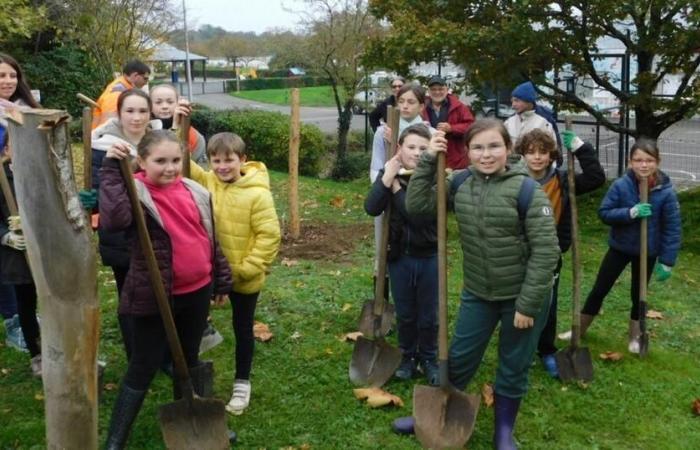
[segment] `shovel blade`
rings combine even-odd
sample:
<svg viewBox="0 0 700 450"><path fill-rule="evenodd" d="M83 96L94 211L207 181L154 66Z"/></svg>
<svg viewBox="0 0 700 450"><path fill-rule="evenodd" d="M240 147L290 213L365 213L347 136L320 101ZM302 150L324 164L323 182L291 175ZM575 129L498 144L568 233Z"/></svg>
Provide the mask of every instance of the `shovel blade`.
<svg viewBox="0 0 700 450"><path fill-rule="evenodd" d="M413 413L415 420L415 435L424 448L433 449L456 449L463 448L473 433L474 427L480 404L480 396L461 392L451 388L433 387L416 384L413 395Z"/></svg>
<svg viewBox="0 0 700 450"><path fill-rule="evenodd" d="M646 357L648 353L649 349L649 334L645 332L640 335L640 348L639 357L642 358Z"/></svg>
<svg viewBox="0 0 700 450"><path fill-rule="evenodd" d="M181 450L210 449L217 450L230 448L224 403L218 399L194 397L191 401L185 398L163 405L159 409L159 419L165 445L170 450Z"/></svg>
<svg viewBox="0 0 700 450"><path fill-rule="evenodd" d="M565 382L572 381L578 381L589 382L593 380L593 364L589 349L585 347L568 347L559 351L555 356L559 372L560 379Z"/></svg>
<svg viewBox="0 0 700 450"><path fill-rule="evenodd" d="M401 360L401 353L399 349L390 345L383 339L370 340L360 336L357 340L354 347L349 369L349 377L352 384L360 386L380 387L390 379L400 364Z"/></svg>
<svg viewBox="0 0 700 450"><path fill-rule="evenodd" d="M379 324L378 337L383 337L387 335L393 324L395 316L395 310L393 304L386 302L384 305L384 311L379 322L373 312L374 301L364 302L360 316L358 330L363 333L364 336L371 338L375 338L375 327L378 322Z"/></svg>

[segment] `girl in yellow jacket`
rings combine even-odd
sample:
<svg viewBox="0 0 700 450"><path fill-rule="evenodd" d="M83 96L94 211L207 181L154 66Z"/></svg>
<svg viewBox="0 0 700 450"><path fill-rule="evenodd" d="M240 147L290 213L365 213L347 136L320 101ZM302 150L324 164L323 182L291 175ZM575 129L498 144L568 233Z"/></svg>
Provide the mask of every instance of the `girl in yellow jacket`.
<svg viewBox="0 0 700 450"><path fill-rule="evenodd" d="M280 241L280 228L270 189L267 169L262 162L246 161L245 144L237 134L225 132L213 135L208 144L207 151L211 170L206 171L192 161L190 165L191 177L209 190L212 194L217 237L233 273L233 291L228 295L232 305L233 327L236 340L236 372L231 399L225 408L233 415L242 414L249 404L251 390L250 377L254 348L253 324L257 299L265 281L266 271L276 256Z"/></svg>

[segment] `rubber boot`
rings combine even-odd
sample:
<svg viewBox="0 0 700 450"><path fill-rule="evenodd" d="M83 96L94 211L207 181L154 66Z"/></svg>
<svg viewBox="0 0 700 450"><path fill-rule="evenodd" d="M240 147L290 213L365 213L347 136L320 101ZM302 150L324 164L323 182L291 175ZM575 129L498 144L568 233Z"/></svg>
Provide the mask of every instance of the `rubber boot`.
<svg viewBox="0 0 700 450"><path fill-rule="evenodd" d="M214 376L213 361L203 361L197 366L189 369L190 378L193 386L194 393L201 397L213 397L213 378ZM176 376L173 380L173 396L176 401L182 398L182 394L179 381L178 381Z"/></svg>
<svg viewBox="0 0 700 450"><path fill-rule="evenodd" d="M145 390L141 391L132 389L122 383L118 396L112 411L110 426L105 446L106 450L120 450L125 448L133 423L139 412L147 391Z"/></svg>
<svg viewBox="0 0 700 450"><path fill-rule="evenodd" d="M628 349L630 353L636 354L640 354L640 340L641 332L640 325L638 320L629 320L628 339Z"/></svg>
<svg viewBox="0 0 700 450"><path fill-rule="evenodd" d="M580 315L580 337L584 337L588 329L592 323L595 317L594 315L590 315L582 313ZM571 330L565 332L558 335L559 339L567 341L571 341Z"/></svg>
<svg viewBox="0 0 700 450"><path fill-rule="evenodd" d="M521 400L522 399L515 399L495 394L494 397L494 412L495 416L494 439L494 448L497 450L517 450L513 437L513 432Z"/></svg>

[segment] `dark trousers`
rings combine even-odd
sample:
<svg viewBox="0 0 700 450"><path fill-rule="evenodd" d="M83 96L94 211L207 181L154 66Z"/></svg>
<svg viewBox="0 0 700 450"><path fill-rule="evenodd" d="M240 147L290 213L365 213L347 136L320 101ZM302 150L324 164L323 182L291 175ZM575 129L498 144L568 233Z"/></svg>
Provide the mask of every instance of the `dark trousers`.
<svg viewBox="0 0 700 450"><path fill-rule="evenodd" d="M404 255L388 264L391 290L395 305L397 320L397 328L399 347L404 357L417 358L422 361L435 361L437 356L438 312L438 290L437 257L416 257Z"/></svg>
<svg viewBox="0 0 700 450"><path fill-rule="evenodd" d="M255 343L253 331L255 310L260 292L249 294L245 294L234 292L230 292L229 297L232 307L232 322L236 343L235 355L236 369L235 379L245 380L249 380L252 367Z"/></svg>
<svg viewBox="0 0 700 450"><path fill-rule="evenodd" d="M130 315L122 314L118 314L118 321L127 359L130 359L132 350L133 328L132 320ZM120 299L123 285L129 269L128 266L126 267L111 266L116 284L118 299Z"/></svg>
<svg viewBox="0 0 700 450"><path fill-rule="evenodd" d="M136 390L146 390L159 368L162 361L165 348L168 344L161 316L160 314L145 316L130 316L133 327L133 347L126 374L123 381L129 388ZM174 296L171 306L177 332L188 367L194 367L199 365L198 355L200 342L206 324L212 288L210 284L198 290L187 294Z"/></svg>
<svg viewBox="0 0 700 450"><path fill-rule="evenodd" d="M553 282L551 301L548 317L540 336L537 349L540 356L550 355L556 353L558 349L555 344L557 325L558 301L558 290L562 265L562 259L561 256L554 272L554 284Z"/></svg>
<svg viewBox="0 0 700 450"><path fill-rule="evenodd" d="M527 391L528 373L541 331L549 312L549 292L538 315L534 319L533 327L521 329L514 328L515 300L490 301L479 298L467 291L463 290L456 324L449 351L449 379L458 390L464 390L478 369L491 337L496 327L500 323L498 350L498 365L494 390L497 394L511 398L521 398Z"/></svg>
<svg viewBox="0 0 700 450"><path fill-rule="evenodd" d="M28 351L32 357L41 353L39 342L40 330L36 315L37 309L37 294L35 285L32 282L27 284L19 284L13 285L17 302L19 320Z"/></svg>
<svg viewBox="0 0 700 450"><path fill-rule="evenodd" d="M10 285L0 283L0 315L4 319L11 319L14 315L18 314L17 303L14 288Z"/></svg>
<svg viewBox="0 0 700 450"><path fill-rule="evenodd" d="M632 271L632 278L630 292L632 304L630 315L630 320L639 320L639 256L632 256L611 248L610 247L602 262L594 285L586 300L582 313L594 316L598 314L605 298L624 269L631 263ZM653 272L656 257L649 257L647 261L647 284Z"/></svg>

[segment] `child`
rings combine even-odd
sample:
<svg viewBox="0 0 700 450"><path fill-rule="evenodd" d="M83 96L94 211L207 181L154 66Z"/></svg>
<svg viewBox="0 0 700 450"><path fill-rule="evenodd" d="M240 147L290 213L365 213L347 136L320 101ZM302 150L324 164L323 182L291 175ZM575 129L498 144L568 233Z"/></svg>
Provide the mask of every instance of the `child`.
<svg viewBox="0 0 700 450"><path fill-rule="evenodd" d="M234 288L228 295L232 306L232 318L236 344L235 358L236 370L232 396L225 409L234 415L241 415L249 405L251 390L250 376L254 350L253 324L257 300L264 283L267 271L276 256L280 240L280 227L270 190L267 169L262 162L246 161L245 144L239 136L233 133L218 133L210 139L207 149L211 170L206 171L191 162L191 178L202 184L212 193L214 201L214 213L217 224L217 235L233 272Z"/></svg>
<svg viewBox="0 0 700 450"><path fill-rule="evenodd" d="M388 264L392 295L396 308L399 347L402 353L402 361L394 375L402 381L413 378L419 362L430 385L439 385L438 367L436 362L438 325L437 314L437 255L436 216L409 216L405 207L405 197L409 178L421 155L428 147L430 140L430 131L425 125L417 124L408 127L399 136L397 154L387 162L384 169L380 170L365 202L365 211L372 216L379 216L391 205Z"/></svg>
<svg viewBox="0 0 700 450"><path fill-rule="evenodd" d="M449 380L457 389L464 390L479 366L491 336L499 323L498 364L495 385L495 421L494 442L495 448L515 448L512 434L521 400L527 389L529 368L541 330L547 318L553 274L559 255L551 206L541 189L528 180L527 168L519 155L511 155L512 145L508 133L500 120L477 120L465 134L465 145L469 153L471 175L455 189L449 188L449 206L454 210L458 225L463 256L463 287L457 321L449 352ZM436 200L434 186L437 151L446 152L447 142L442 132L437 132L431 141L428 152L424 153L409 185L406 203L409 214L435 214ZM394 425L398 432L412 431L412 421L399 419ZM522 189L532 196L519 208ZM462 171L455 171L448 177L447 186L451 186L452 179Z"/></svg>
<svg viewBox="0 0 700 450"><path fill-rule="evenodd" d="M537 93L532 82L526 82L519 85L512 91L511 98L512 108L515 110L515 114L506 120L504 124L509 133L512 142L516 143L518 139L534 129L540 129L546 132L553 139L558 142L558 134L556 128L556 122L550 112L536 104L537 98Z"/></svg>
<svg viewBox="0 0 700 450"><path fill-rule="evenodd" d="M178 125L176 116L189 115L190 111L190 104L185 98L179 98L176 88L169 84L160 84L150 89L149 93L152 104L152 115L154 119L159 119L162 123L162 129L176 129ZM207 166L206 143L204 138L194 127L190 126L188 140L188 147L191 154L191 159L203 167Z"/></svg>
<svg viewBox="0 0 700 450"><path fill-rule="evenodd" d="M549 199L553 209L554 219L557 226L557 235L561 252L565 253L571 245L571 213L569 199L569 187L566 169L555 168L555 162L560 158L556 143L549 134L540 129L534 129L520 138L516 145L515 151L524 157L530 176L538 182ZM581 195L595 190L605 182L605 173L598 160L593 147L576 136L573 131L566 130L563 134L564 147L571 150L580 164L583 173L575 174L575 195ZM559 278L562 262L560 258L555 271L549 315L538 344L538 352L542 362L549 375L556 379L559 375L555 357L557 350L555 345Z"/></svg>
<svg viewBox="0 0 700 450"><path fill-rule="evenodd" d="M215 238L210 194L195 182L180 177L182 166L182 150L175 133L160 130L147 133L139 142L137 162L141 170L134 176L140 201L146 215L146 223L170 303L178 334L196 393L203 396L206 372L198 359L199 344L206 322L210 300L215 293L218 299L231 290L231 272ZM133 220L131 205L119 167L118 160L129 157L129 148L123 143L117 142L107 150L100 173L100 225L109 231L128 230L131 260L120 298L119 311L132 316L133 348L113 411L106 448L124 448L133 422L138 413L149 386L160 365L166 342L166 336L148 274L144 253L140 245Z"/></svg>
<svg viewBox="0 0 700 450"><path fill-rule="evenodd" d="M585 333L598 313L606 296L627 265L631 262L632 270L631 292L632 308L630 314L628 342L628 350L632 353L639 353L640 339L639 316L639 282L640 218L648 218L648 240L647 283L656 264L657 281L664 281L669 278L677 257L681 242L680 207L669 177L658 168L660 157L656 141L640 138L632 146L629 159L629 169L625 175L614 182L603 199L598 212L603 222L611 226L610 234L608 243L610 247L603 259L594 285L581 312L581 335ZM649 195L649 203L640 203L639 184L642 177L648 177Z"/></svg>

